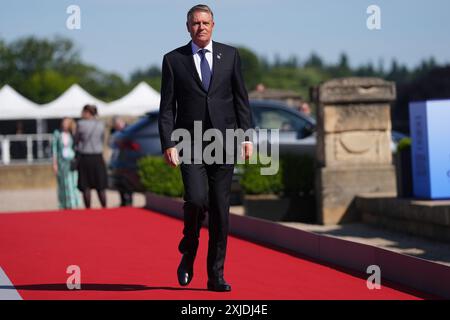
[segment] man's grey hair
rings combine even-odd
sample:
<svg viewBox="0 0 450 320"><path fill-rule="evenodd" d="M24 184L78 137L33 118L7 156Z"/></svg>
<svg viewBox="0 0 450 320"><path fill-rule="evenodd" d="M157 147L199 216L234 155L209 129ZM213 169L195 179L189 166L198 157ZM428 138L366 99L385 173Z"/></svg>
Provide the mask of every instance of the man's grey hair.
<svg viewBox="0 0 450 320"><path fill-rule="evenodd" d="M212 19L214 19L214 16L212 11L207 5L201 4L199 4L194 6L188 11L187 16L187 22L188 22L192 19L194 12L199 11L207 12L211 14Z"/></svg>

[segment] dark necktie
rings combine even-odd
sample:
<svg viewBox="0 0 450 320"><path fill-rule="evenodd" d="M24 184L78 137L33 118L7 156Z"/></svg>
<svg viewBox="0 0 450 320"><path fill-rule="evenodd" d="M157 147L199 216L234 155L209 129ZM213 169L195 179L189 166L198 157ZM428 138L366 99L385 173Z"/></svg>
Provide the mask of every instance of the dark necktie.
<svg viewBox="0 0 450 320"><path fill-rule="evenodd" d="M198 51L201 59L200 65L202 80L202 84L205 90L208 92L211 79L211 75L212 75L210 67L206 58L206 54L207 50L206 49L202 49Z"/></svg>

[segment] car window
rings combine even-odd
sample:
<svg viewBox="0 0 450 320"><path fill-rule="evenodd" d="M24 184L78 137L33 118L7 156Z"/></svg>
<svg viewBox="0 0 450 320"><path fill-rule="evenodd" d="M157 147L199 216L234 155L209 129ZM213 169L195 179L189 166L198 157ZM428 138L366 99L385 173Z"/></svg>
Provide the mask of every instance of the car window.
<svg viewBox="0 0 450 320"><path fill-rule="evenodd" d="M304 119L294 114L284 110L275 108L255 108L254 112L255 118L255 123L256 127L263 129L278 129L282 132L287 132L294 131L298 132L304 130L308 126L308 122Z"/></svg>
<svg viewBox="0 0 450 320"><path fill-rule="evenodd" d="M135 134L142 135L153 135L158 134L158 122L157 117L150 117L146 116L145 118L141 118L136 122L125 129L125 133L135 135Z"/></svg>

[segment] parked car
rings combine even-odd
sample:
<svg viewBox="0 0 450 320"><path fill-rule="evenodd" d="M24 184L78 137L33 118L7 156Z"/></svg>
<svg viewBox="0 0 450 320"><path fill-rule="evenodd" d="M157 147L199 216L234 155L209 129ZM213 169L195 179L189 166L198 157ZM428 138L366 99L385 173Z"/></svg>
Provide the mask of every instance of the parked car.
<svg viewBox="0 0 450 320"><path fill-rule="evenodd" d="M315 119L289 107L282 103L273 101L261 100L251 100L250 104L253 116L253 125L258 136L260 129L279 129L279 149L280 155L286 153L304 154L315 155L316 137L315 131L316 125ZM132 191L143 191L137 171L137 160L143 156L152 155L162 156L158 127L158 112L151 112L135 122L116 135L112 144L114 148L119 148L119 156L109 164L110 170L115 173L114 177L119 177L121 185L126 185ZM392 146L393 150L400 139L406 136L397 132L392 132ZM232 188L233 194L238 194L240 189L238 181L238 172L236 172L234 179ZM110 187L114 189L114 184L117 183L117 178L111 181ZM258 139L259 143L263 143L262 139Z"/></svg>
<svg viewBox="0 0 450 320"><path fill-rule="evenodd" d="M158 127L158 112L146 113L146 115L113 136L109 146L118 154L111 159L108 165L109 171L108 180L109 188L116 189L121 188L133 192L143 192L144 190L139 178L137 164L138 159L150 155L161 155L161 148Z"/></svg>

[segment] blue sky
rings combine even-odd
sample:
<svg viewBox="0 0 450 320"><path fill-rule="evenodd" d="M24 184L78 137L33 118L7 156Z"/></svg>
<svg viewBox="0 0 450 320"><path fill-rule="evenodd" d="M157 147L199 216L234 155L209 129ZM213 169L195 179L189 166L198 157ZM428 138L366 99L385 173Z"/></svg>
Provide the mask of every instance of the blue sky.
<svg viewBox="0 0 450 320"><path fill-rule="evenodd" d="M346 52L353 66L371 61L377 65L381 58L388 67L393 57L411 67L417 65L422 59L434 56L439 63L450 63L450 1L446 0L284 0L223 0L219 1L203 1L213 9L215 16L214 40L230 44L247 46L259 55L272 60L276 54L284 58L294 55L303 60L315 51L328 62L337 62L340 52ZM28 35L47 37L59 35L73 39L80 51L83 60L107 71L117 72L126 78L134 70L155 64L160 66L163 53L188 42L190 38L185 28L186 10L202 1L180 0L44 0L37 1L24 0L0 0L0 37L9 41ZM71 3L81 7L81 30L67 30L66 25L66 9ZM374 4L381 8L382 30L371 31L366 28L367 7Z"/></svg>

